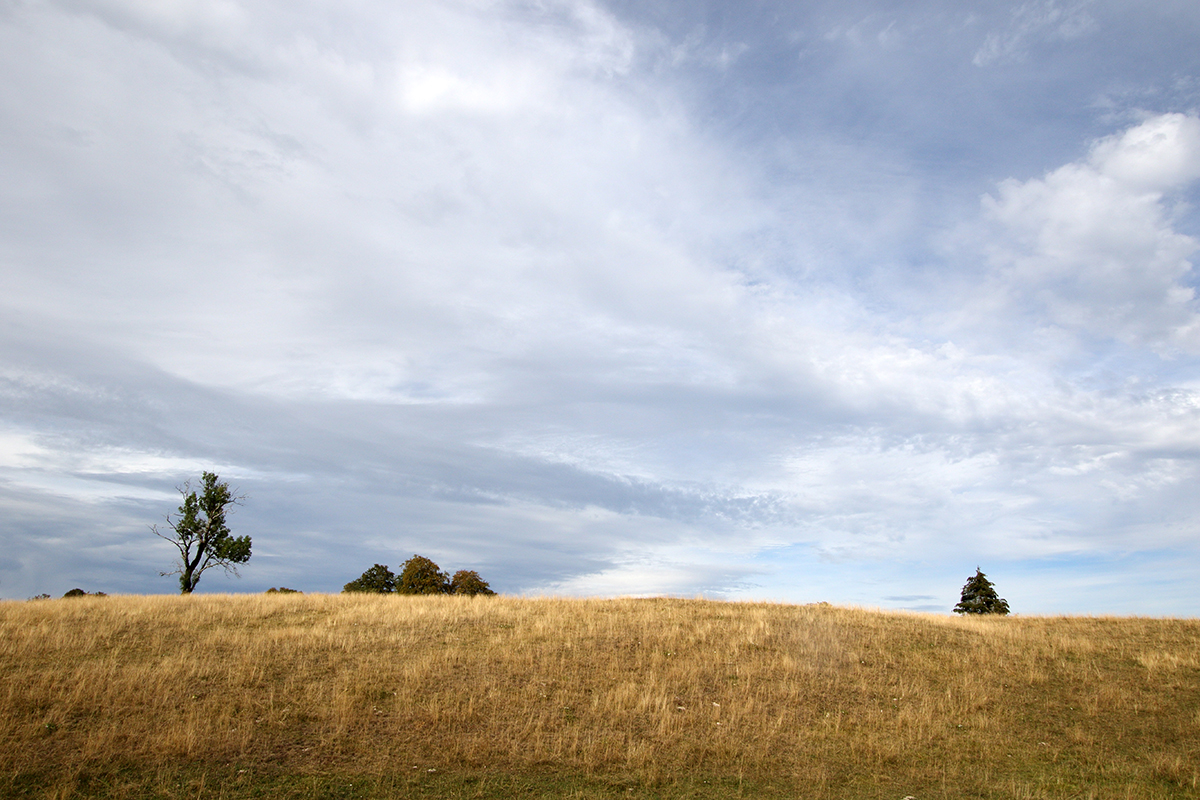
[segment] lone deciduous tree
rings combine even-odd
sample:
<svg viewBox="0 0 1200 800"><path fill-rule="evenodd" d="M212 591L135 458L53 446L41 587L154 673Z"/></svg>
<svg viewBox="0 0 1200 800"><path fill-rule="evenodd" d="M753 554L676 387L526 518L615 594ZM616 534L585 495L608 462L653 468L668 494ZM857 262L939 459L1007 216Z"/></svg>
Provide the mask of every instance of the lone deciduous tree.
<svg viewBox="0 0 1200 800"><path fill-rule="evenodd" d="M386 565L375 564L358 578L345 584L343 589L343 593L390 593L396 591L396 577Z"/></svg>
<svg viewBox="0 0 1200 800"><path fill-rule="evenodd" d="M469 570L458 570L451 579L449 590L451 594L462 595L495 595L494 591L490 589L489 584L480 577L477 571Z"/></svg>
<svg viewBox="0 0 1200 800"><path fill-rule="evenodd" d="M396 585L396 591L401 594L412 594L419 595L448 593L450 589L450 579L432 560L418 555L414 556L404 563Z"/></svg>
<svg viewBox="0 0 1200 800"><path fill-rule="evenodd" d="M1002 616L1009 614L1009 607L1007 601L997 595L993 585L977 566L977 573L970 578L962 590L960 602L953 608L954 613L963 614L997 614Z"/></svg>
<svg viewBox="0 0 1200 800"><path fill-rule="evenodd" d="M190 481L178 489L185 499L178 509L179 518L173 520L171 515L167 515L167 524L172 532L171 536L161 533L155 525L150 528L158 536L172 543L181 553L175 570L159 573L163 575L180 575L181 594L192 593L204 571L217 566L238 576L236 565L247 562L251 555L251 540L249 536L233 537L226 523L228 506L240 504L244 497L234 495L227 482L221 482L216 474L205 471L202 475L202 492L192 491Z"/></svg>

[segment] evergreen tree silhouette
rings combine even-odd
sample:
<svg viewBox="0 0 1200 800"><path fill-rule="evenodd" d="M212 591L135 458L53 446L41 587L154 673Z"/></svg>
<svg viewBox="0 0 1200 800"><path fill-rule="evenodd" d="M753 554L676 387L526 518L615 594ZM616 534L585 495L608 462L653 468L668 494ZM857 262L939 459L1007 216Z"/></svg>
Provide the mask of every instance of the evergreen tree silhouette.
<svg viewBox="0 0 1200 800"><path fill-rule="evenodd" d="M962 590L960 602L953 608L954 613L963 614L993 614L1006 615L1010 612L1007 601L997 595L993 585L977 567L976 574L970 578Z"/></svg>

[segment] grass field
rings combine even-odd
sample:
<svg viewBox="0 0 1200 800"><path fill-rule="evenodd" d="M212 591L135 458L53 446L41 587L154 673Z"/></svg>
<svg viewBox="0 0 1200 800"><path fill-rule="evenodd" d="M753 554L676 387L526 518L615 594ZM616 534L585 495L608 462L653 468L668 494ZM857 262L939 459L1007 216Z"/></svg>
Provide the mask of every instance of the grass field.
<svg viewBox="0 0 1200 800"><path fill-rule="evenodd" d="M0 795L9 797L318 798L404 797L839 798L1200 798L1200 621L1138 618L959 618L808 606L659 599L586 600L338 595L104 597L0 603Z"/></svg>

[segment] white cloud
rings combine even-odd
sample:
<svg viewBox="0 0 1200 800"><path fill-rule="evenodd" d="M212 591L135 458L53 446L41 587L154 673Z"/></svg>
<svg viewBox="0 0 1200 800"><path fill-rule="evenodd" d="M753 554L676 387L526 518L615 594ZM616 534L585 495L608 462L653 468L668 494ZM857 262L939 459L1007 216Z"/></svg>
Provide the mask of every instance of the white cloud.
<svg viewBox="0 0 1200 800"><path fill-rule="evenodd" d="M220 31L238 28L245 23L246 15L240 3L233 0L208 0L201 2L194 0L60 0L59 4L66 8L100 14L125 23L172 36L198 36L206 38Z"/></svg>
<svg viewBox="0 0 1200 800"><path fill-rule="evenodd" d="M533 75L512 70L490 70L486 76L471 78L456 74L443 67L423 65L409 66L401 71L400 88L402 103L407 110L417 113L425 113L433 111L458 110L498 113L502 112L515 113L533 103L539 103L545 95L545 88L538 85Z"/></svg>
<svg viewBox="0 0 1200 800"><path fill-rule="evenodd" d="M215 3L63 2L19 4L0 15L0 106L0 306L0 523L6 547L36 553L101 527L123 548L177 503L172 486L206 468L247 483L253 499L238 520L276 569L334 591L370 563L422 553L475 568L516 592L802 594L802 579L839 599L918 595L897 564L927 563L956 590L976 560L1115 553L1130 547L1186 547L1200 438L1191 361L1175 359L1173 376L1144 348L1187 348L1194 317L1184 196L1198 172L1196 118L1165 114L1096 144L1088 156L1030 181L1008 181L988 199L972 245L947 258L942 285L912 269L929 255L928 231L949 216L972 213L986 174L1037 174L1011 165L993 131L1005 70L971 70L970 85L945 67L971 51L942 8L855 10L842 48L817 40L837 23L797 3L733 15L722 29L706 8L680 3L658 22L591 2ZM1083 38L1084 5L1023 5L984 61L1038 57L1034 42L1074 37L1097 60L1108 56ZM786 30L806 30L815 48L799 63ZM981 245L991 260L987 286L973 288ZM1005 135L1046 127L1045 118L1020 117ZM851 563L878 583L846 588ZM1088 339L1125 342L1118 364L1106 348Z"/></svg>
<svg viewBox="0 0 1200 800"><path fill-rule="evenodd" d="M1200 118L1177 113L1153 117L1125 132L1108 137L1095 144L1087 161L1098 173L1111 179L1130 191L1140 190L1158 196L1165 192L1180 188L1200 178Z"/></svg>
<svg viewBox="0 0 1200 800"><path fill-rule="evenodd" d="M632 35L610 14L591 2L557 2L536 9L526 25L509 27L509 37L495 37L495 7L425 13L429 28L420 36L403 33L395 48L400 103L406 111L421 114L452 111L497 114L531 113L555 117L580 101L571 88L582 80L607 78L628 71L635 49Z"/></svg>
<svg viewBox="0 0 1200 800"><path fill-rule="evenodd" d="M1180 114L1156 116L1131 129L1096 143L1087 159L1061 167L1041 178L1025 181L1007 180L982 201L985 218L995 226L989 260L999 273L999 283L987 286L989 291L1005 293L1011 303L1035 309L1043 324L1156 349L1200 351L1200 326L1195 299L1192 258L1200 242L1174 228L1178 206L1174 193L1200 177L1200 119Z"/></svg>

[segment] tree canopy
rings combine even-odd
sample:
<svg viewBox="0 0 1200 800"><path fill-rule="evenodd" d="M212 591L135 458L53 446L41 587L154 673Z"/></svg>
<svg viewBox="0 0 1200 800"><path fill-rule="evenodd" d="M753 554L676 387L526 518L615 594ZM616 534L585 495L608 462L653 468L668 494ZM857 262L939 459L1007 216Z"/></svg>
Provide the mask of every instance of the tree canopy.
<svg viewBox="0 0 1200 800"><path fill-rule="evenodd" d="M1009 614L1009 607L1007 601L997 595L993 585L977 566L976 574L967 581L962 590L960 602L953 608L954 613L963 614L995 614L1003 616Z"/></svg>
<svg viewBox="0 0 1200 800"><path fill-rule="evenodd" d="M451 594L462 595L495 595L494 591L490 589L489 584L481 578L477 571L469 570L458 570L451 579L449 590Z"/></svg>
<svg viewBox="0 0 1200 800"><path fill-rule="evenodd" d="M386 565L376 564L358 578L344 585L343 592L393 593L415 595L447 594L468 595L495 595L488 583L475 570L459 570L451 577L429 558L415 554L400 567L400 575L394 575Z"/></svg>
<svg viewBox="0 0 1200 800"><path fill-rule="evenodd" d="M345 584L343 589L344 593L390 593L396 591L396 577L386 565L375 564L358 578Z"/></svg>
<svg viewBox="0 0 1200 800"><path fill-rule="evenodd" d="M235 495L226 482L222 482L215 473L203 472L200 492L191 490L190 481L178 489L185 499L178 509L178 518L167 515L167 525L173 531L171 535L161 533L155 525L150 528L158 536L172 543L181 554L175 570L160 573L164 575L179 574L181 594L189 594L194 590L203 573L213 567L219 567L238 576L236 565L246 563L251 555L251 540L249 536L233 537L225 519L230 506L240 504L244 497Z"/></svg>
<svg viewBox="0 0 1200 800"><path fill-rule="evenodd" d="M450 587L450 578L446 573L442 572L436 563L426 557L415 555L404 563L397 582L396 591L401 594L411 594L420 595L449 593Z"/></svg>

